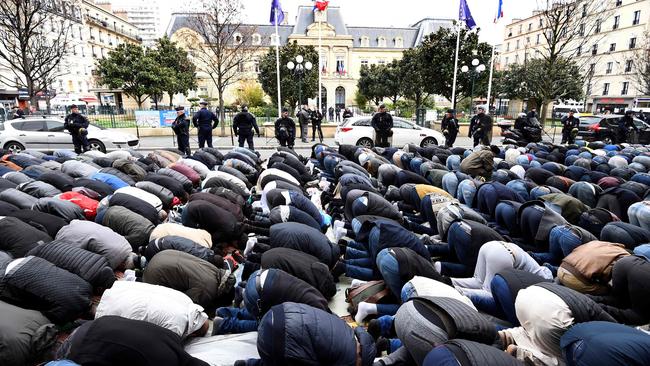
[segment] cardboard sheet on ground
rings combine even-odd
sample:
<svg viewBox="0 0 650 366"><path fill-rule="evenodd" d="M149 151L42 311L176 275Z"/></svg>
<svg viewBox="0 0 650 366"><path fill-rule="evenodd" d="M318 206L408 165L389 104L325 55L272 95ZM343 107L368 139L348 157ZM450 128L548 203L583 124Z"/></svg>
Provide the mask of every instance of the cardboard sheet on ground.
<svg viewBox="0 0 650 366"><path fill-rule="evenodd" d="M238 360L246 360L252 358L259 358L256 344L257 340L257 332L249 332L249 333L226 335L221 335L194 339L187 343L184 348L189 354L206 362L213 366L232 366Z"/></svg>

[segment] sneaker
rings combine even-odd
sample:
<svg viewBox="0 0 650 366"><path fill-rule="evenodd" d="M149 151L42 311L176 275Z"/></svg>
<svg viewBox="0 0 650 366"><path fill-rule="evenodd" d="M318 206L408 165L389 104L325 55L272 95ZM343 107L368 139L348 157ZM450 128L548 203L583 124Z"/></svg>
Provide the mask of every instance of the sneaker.
<svg viewBox="0 0 650 366"><path fill-rule="evenodd" d="M345 273L346 267L345 263L339 260L331 271L331 273L335 280L336 281L338 282L338 278Z"/></svg>
<svg viewBox="0 0 650 366"><path fill-rule="evenodd" d="M344 228L345 226L345 222L341 220L333 220L333 228L336 229L340 227L340 228Z"/></svg>
<svg viewBox="0 0 650 366"><path fill-rule="evenodd" d="M335 239L336 241L337 242L347 235L347 229L340 227L339 227L334 230Z"/></svg>
<svg viewBox="0 0 650 366"><path fill-rule="evenodd" d="M377 342L381 335L381 327L378 319L373 319L371 320L370 320L367 327L367 331L373 338Z"/></svg>

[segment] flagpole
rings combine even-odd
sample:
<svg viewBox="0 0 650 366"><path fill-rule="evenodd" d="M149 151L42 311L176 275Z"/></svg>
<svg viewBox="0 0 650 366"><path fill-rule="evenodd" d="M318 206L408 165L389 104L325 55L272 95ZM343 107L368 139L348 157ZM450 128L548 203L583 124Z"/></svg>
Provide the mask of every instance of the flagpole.
<svg viewBox="0 0 650 366"><path fill-rule="evenodd" d="M493 45L492 48L491 58L490 65L490 70L488 87L487 96L487 107L488 115L490 112L490 102L492 86L493 76L494 63L495 49L496 45Z"/></svg>
<svg viewBox="0 0 650 366"><path fill-rule="evenodd" d="M322 39L321 35L322 27L322 22L319 17L319 21L318 44L318 73L319 77L318 88L318 111L322 113L321 103L322 105L322 61Z"/></svg>
<svg viewBox="0 0 650 366"><path fill-rule="evenodd" d="M275 11L275 20L276 46L276 66L277 86L277 90L278 112L278 118L281 118L282 105L281 98L281 92L280 63L279 50L280 40L278 28L278 8Z"/></svg>
<svg viewBox="0 0 650 366"><path fill-rule="evenodd" d="M456 110L456 90L457 83L458 61L459 56L460 38L460 31L461 29L460 24L457 24L457 38L455 56L455 61L453 81L452 92L452 108Z"/></svg>

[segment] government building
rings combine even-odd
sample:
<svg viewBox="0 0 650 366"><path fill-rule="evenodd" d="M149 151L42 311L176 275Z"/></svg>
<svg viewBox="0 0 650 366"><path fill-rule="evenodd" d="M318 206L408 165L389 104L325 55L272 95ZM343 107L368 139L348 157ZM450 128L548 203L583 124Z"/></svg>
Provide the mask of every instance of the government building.
<svg viewBox="0 0 650 366"><path fill-rule="evenodd" d="M317 64L310 72L322 72L322 108L349 106L353 104L362 65L385 64L401 58L404 50L418 46L426 36L437 31L441 28L451 28L455 20L425 18L409 27L402 28L370 27L362 27L347 25L340 7L328 7L326 11L314 12L312 7L299 6L294 24L281 24L278 29L280 46L293 41L300 45L312 45L318 50L319 32L322 38L321 61L322 67L320 71ZM241 65L237 77L239 81L257 80L259 58L264 56L277 43L274 25L245 24L242 28L252 29L251 45L256 49L255 54L246 65ZM192 20L196 17L195 13L174 13L166 30L167 35L181 46L187 49L199 48L194 42L200 39ZM206 95L217 98L216 88L208 75L198 70L198 90L187 97ZM235 92L242 86L238 81L227 89L224 96L225 106L235 101ZM184 96L178 94L173 101L177 104L189 104ZM281 72L289 72L285 65L281 65ZM236 35L232 39L238 41ZM285 20L290 17L285 14Z"/></svg>

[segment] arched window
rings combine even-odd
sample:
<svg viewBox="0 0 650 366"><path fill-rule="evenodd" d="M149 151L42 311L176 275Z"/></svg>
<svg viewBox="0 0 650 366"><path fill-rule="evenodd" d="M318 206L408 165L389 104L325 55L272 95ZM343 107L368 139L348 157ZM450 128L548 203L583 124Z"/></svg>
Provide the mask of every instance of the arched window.
<svg viewBox="0 0 650 366"><path fill-rule="evenodd" d="M386 38L382 36L383 37L378 37L377 43L378 41L378 47L383 48L387 47L386 46Z"/></svg>
<svg viewBox="0 0 650 366"><path fill-rule="evenodd" d="M369 37L365 36L361 37L361 47L369 47L369 43L370 43Z"/></svg>
<svg viewBox="0 0 650 366"><path fill-rule="evenodd" d="M242 43L242 35L239 33L235 33L233 36L233 41L235 45L238 45Z"/></svg>
<svg viewBox="0 0 650 366"><path fill-rule="evenodd" d="M394 39L395 47L398 48L404 48L404 44L403 39L404 38L398 37Z"/></svg>
<svg viewBox="0 0 650 366"><path fill-rule="evenodd" d="M261 37L258 33L254 34L253 33L252 40L253 45L260 45L261 43Z"/></svg>
<svg viewBox="0 0 650 366"><path fill-rule="evenodd" d="M276 34L272 34L270 38L271 38L271 46L276 46L274 45L279 44L279 40L277 35Z"/></svg>
<svg viewBox="0 0 650 366"><path fill-rule="evenodd" d="M342 108L345 108L345 103L346 95L345 88L341 86L340 86L335 89L335 101L336 105Z"/></svg>

